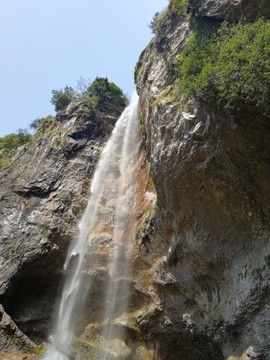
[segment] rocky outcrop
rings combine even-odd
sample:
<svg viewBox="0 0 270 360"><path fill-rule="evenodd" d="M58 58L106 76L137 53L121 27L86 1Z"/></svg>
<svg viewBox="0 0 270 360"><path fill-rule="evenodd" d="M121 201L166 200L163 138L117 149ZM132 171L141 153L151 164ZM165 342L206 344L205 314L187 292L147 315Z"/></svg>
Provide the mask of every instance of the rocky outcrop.
<svg viewBox="0 0 270 360"><path fill-rule="evenodd" d="M40 341L47 338L59 291L59 281L62 276L62 267L68 245L75 232L78 220L87 201L90 181L102 148L123 108L113 103L109 104L96 110L89 105L85 97L70 104L68 108L57 115L55 121L42 123L27 149L22 147L13 159L13 164L8 168L0 172L0 290L1 300L5 309L22 331L33 340Z"/></svg>
<svg viewBox="0 0 270 360"><path fill-rule="evenodd" d="M194 19L169 13L156 37L143 52L136 69L136 78L141 101L141 113L145 128L146 141L153 180L157 191L157 208L147 256L149 268L144 268L148 281L138 280L155 297L156 311L144 319L142 326L144 332L156 345L159 359L268 359L270 355L268 338L270 313L268 308L270 279L269 256L269 200L270 166L269 157L270 131L269 114L262 115L257 109L244 105L237 111L229 113L217 108L214 103L205 99L192 98L187 101L176 88L176 78L178 57L192 30ZM240 14L251 19L263 15L269 16L268 4L262 2L240 1L193 1L199 12L199 17L223 19L238 21Z"/></svg>
<svg viewBox="0 0 270 360"><path fill-rule="evenodd" d="M270 6L268 0L256 0L252 1L248 0L221 0L217 1L213 0L190 0L188 6L194 11L196 11L199 16L217 19L220 20L225 20L225 19L229 21L238 22L241 18L245 18L250 20L254 20L259 17L264 17L269 18L270 14Z"/></svg>

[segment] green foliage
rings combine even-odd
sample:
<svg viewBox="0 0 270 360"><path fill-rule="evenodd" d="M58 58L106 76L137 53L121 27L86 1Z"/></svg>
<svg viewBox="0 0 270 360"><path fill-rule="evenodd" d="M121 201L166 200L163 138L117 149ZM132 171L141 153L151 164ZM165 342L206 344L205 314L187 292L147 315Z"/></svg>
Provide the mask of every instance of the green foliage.
<svg viewBox="0 0 270 360"><path fill-rule="evenodd" d="M171 0L170 2L170 6L173 12L179 15L186 16L187 16L187 10L188 0Z"/></svg>
<svg viewBox="0 0 270 360"><path fill-rule="evenodd" d="M54 117L50 115L49 115L45 117L41 117L37 118L30 123L29 126L32 129L36 130L40 128L42 128L42 129L46 128L50 125L51 125L54 119Z"/></svg>
<svg viewBox="0 0 270 360"><path fill-rule="evenodd" d="M116 356L108 349L99 345L96 345L93 341L87 340L80 338L75 338L75 341L74 346L76 350L77 353L79 354L80 358L87 359L92 359L96 358L96 356L104 358L108 358L112 359ZM119 357L116 358L119 359Z"/></svg>
<svg viewBox="0 0 270 360"><path fill-rule="evenodd" d="M9 165L11 157L15 154L16 150L21 146L29 142L31 138L31 135L24 129L20 129L17 133L13 133L0 138L0 169L5 167Z"/></svg>
<svg viewBox="0 0 270 360"><path fill-rule="evenodd" d="M168 13L168 8L166 8L160 12L156 12L151 21L148 27L152 30L153 34L158 34L160 28L166 17Z"/></svg>
<svg viewBox="0 0 270 360"><path fill-rule="evenodd" d="M187 16L187 10L188 0L170 0L170 2L169 7L168 7L164 9L160 12L156 12L153 17L149 25L148 26L155 35L158 34L160 28L169 12L170 12L174 13L178 15Z"/></svg>
<svg viewBox="0 0 270 360"><path fill-rule="evenodd" d="M57 112L66 108L72 100L76 99L78 95L72 87L66 85L64 89L58 90L52 90L52 97L51 102L54 106L55 107L55 111Z"/></svg>
<svg viewBox="0 0 270 360"><path fill-rule="evenodd" d="M115 102L122 106L126 106L128 102L127 98L123 93L121 89L112 82L109 82L107 78L97 77L93 82L87 89L85 93L89 96L94 96L99 98L99 102L102 102L107 100Z"/></svg>
<svg viewBox="0 0 270 360"><path fill-rule="evenodd" d="M148 181L146 185L146 189L147 191L156 193L156 189L155 185L151 176L150 175Z"/></svg>
<svg viewBox="0 0 270 360"><path fill-rule="evenodd" d="M78 86L82 92L78 94L71 86L65 86L65 88L60 90L52 90L53 95L51 101L55 108L57 112L66 108L73 100L85 98L91 98L93 99L92 103L101 103L105 101L112 101L117 103L122 106L126 106L128 102L127 97L123 93L121 89L112 82L109 82L107 78L97 77L89 87L88 82L81 78ZM29 125L33 128L36 128L40 125L38 119ZM86 84L88 85L85 90Z"/></svg>
<svg viewBox="0 0 270 360"><path fill-rule="evenodd" d="M43 355L46 349L44 345L42 344L35 346L37 345L33 345L27 344L24 348L23 350L24 352L25 353L39 355Z"/></svg>
<svg viewBox="0 0 270 360"><path fill-rule="evenodd" d="M44 354L46 350L45 346L42 344L39 345L34 347L32 353L33 351L33 354L39 355L39 356Z"/></svg>
<svg viewBox="0 0 270 360"><path fill-rule="evenodd" d="M250 104L262 108L265 112L269 110L270 96L270 21L260 19L251 24L239 23L235 25L229 25L226 21L221 25L218 30L210 35L206 28L200 27L191 37L185 47L182 54L179 69L179 80L181 88L187 96L195 94L205 96L213 99L226 108L231 109L236 108L242 103Z"/></svg>
<svg viewBox="0 0 270 360"><path fill-rule="evenodd" d="M150 65L153 61L155 57L155 48L154 50L155 44L155 38L152 38L150 42L148 44L146 48L140 56L138 61L135 67L135 70L134 75L136 84L140 84L139 83L143 75L147 76L147 68L149 69ZM145 63L146 61L148 65L149 63L149 67L146 67L145 67Z"/></svg>
<svg viewBox="0 0 270 360"><path fill-rule="evenodd" d="M160 12L162 13L159 13L159 15L156 20L156 25L157 29L160 29L161 25L164 21L168 13L168 8L165 8L165 9Z"/></svg>
<svg viewBox="0 0 270 360"><path fill-rule="evenodd" d="M157 21L159 17L160 13L158 12L156 12L153 17L149 25L148 26L151 30L153 34L157 34L158 30Z"/></svg>
<svg viewBox="0 0 270 360"><path fill-rule="evenodd" d="M203 89L204 93L206 92L207 84L206 78L211 69L212 57L211 59L212 49L212 45L213 41L211 31L206 27L202 24L200 24L196 32L192 34L184 48L181 57L179 72L180 80L180 84L186 95L189 96Z"/></svg>
<svg viewBox="0 0 270 360"><path fill-rule="evenodd" d="M29 128L32 129L36 130L39 126L41 121L41 118L36 118L36 119L32 121L29 125Z"/></svg>
<svg viewBox="0 0 270 360"><path fill-rule="evenodd" d="M177 92L174 87L173 85L170 85L166 87L160 92L159 93L151 103L151 104L152 107L156 107L164 102L170 103L174 103L179 101L178 100Z"/></svg>

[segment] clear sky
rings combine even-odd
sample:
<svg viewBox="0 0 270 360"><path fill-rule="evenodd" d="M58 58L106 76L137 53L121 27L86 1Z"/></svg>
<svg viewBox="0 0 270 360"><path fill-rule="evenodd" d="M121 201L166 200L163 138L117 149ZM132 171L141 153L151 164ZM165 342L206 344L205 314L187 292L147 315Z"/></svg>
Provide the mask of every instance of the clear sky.
<svg viewBox="0 0 270 360"><path fill-rule="evenodd" d="M113 81L130 96L134 89L133 78L134 67L141 52L153 36L148 26L155 12L159 11L168 5L168 0L7 0L0 0L1 7L0 18L0 72L1 76L0 99L0 137L22 128L26 128L34 119L50 114L54 115L53 107L50 102L52 89L62 89L66 84L75 88L80 77L93 81L96 76L108 77L108 81Z"/></svg>

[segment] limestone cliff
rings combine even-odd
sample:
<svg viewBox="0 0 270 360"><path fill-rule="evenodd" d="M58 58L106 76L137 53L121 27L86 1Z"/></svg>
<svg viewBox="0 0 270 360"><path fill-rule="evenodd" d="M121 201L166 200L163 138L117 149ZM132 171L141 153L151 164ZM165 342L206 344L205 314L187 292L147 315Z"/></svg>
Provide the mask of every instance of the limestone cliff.
<svg viewBox="0 0 270 360"><path fill-rule="evenodd" d="M237 22L241 16L253 20L262 15L269 17L269 3L261 1L187 1L187 14L177 15L171 6L154 39L141 55L136 71L137 86L141 99L141 113L145 128L146 141L152 176L157 192L157 207L154 233L150 237L151 264L149 271L156 296L160 304L159 310L144 326L144 331L157 341L160 359L270 359L270 350L268 338L270 313L269 306L270 265L269 226L270 166L269 157L270 131L269 112L262 115L260 109L243 104L239 110L227 112L206 98L191 97L187 100L180 92L174 92L179 57L197 22L201 21L210 24L224 20Z"/></svg>

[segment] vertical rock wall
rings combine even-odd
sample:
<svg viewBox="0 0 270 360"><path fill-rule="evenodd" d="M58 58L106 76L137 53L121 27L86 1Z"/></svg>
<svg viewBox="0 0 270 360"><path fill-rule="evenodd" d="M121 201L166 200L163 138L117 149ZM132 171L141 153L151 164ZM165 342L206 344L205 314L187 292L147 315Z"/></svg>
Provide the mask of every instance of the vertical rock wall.
<svg viewBox="0 0 270 360"><path fill-rule="evenodd" d="M159 312L144 325L146 333L151 333L156 340L160 359L268 359L270 355L268 336L270 315L269 310L270 251L269 238L270 165L270 125L269 116L249 106L242 106L240 110L230 114L218 109L214 103L196 99L185 100L179 91L174 95L178 57L192 30L192 19L169 12L157 35L140 56L135 75L141 100L141 111L144 124L147 148L153 180L157 191L157 207L155 219L155 229L151 238L151 259L149 271L156 298L160 305ZM239 12L253 18L263 13L269 15L268 5L262 6L252 2L194 1L191 5L196 6L197 15L206 21L212 17L219 21L225 18L237 22Z"/></svg>

